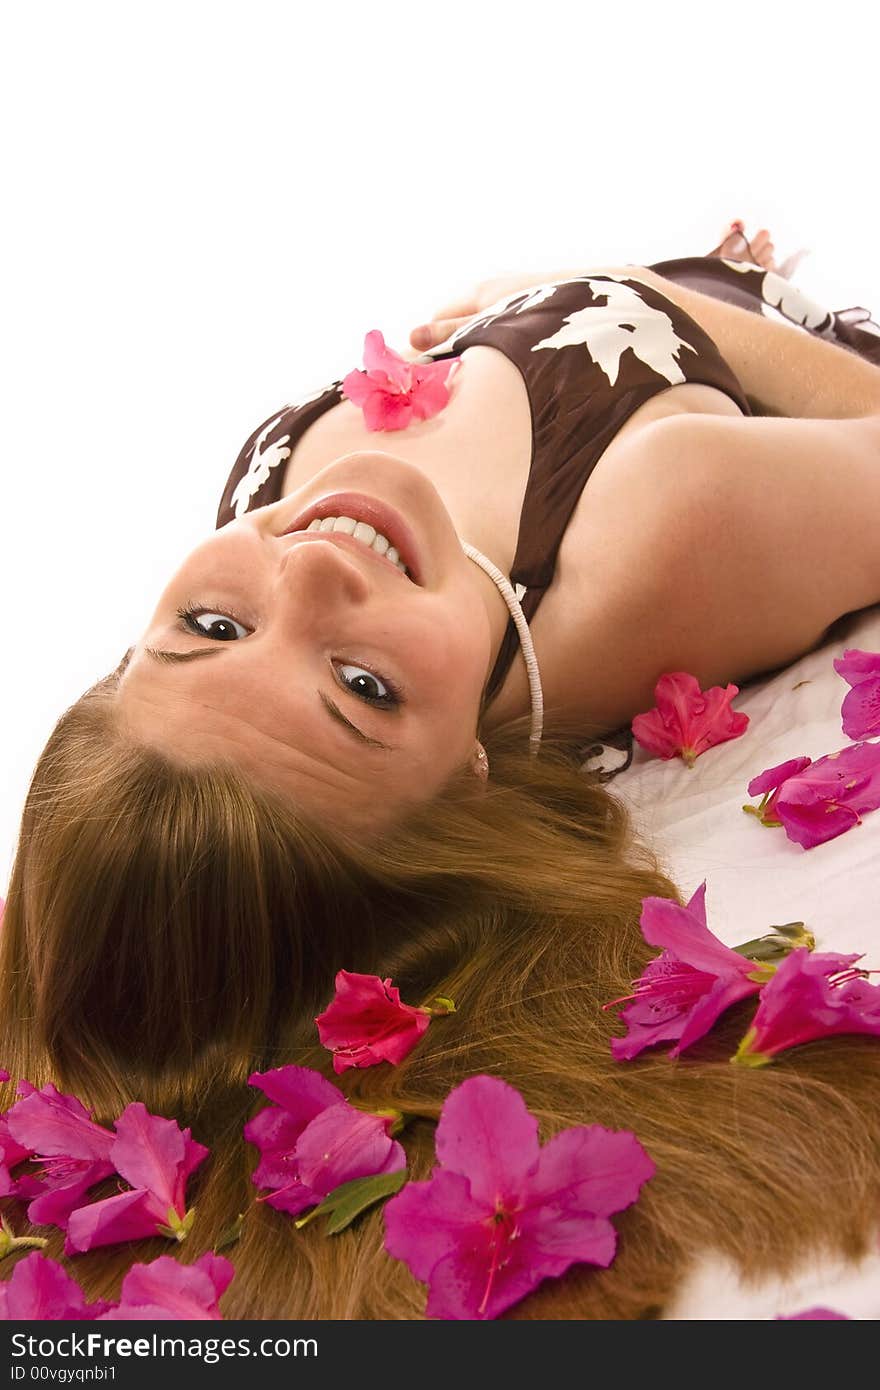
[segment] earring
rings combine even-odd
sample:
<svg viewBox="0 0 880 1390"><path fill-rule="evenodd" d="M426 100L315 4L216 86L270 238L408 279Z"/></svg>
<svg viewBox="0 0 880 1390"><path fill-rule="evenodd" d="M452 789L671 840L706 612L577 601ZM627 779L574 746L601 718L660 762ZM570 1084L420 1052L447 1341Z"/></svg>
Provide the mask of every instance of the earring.
<svg viewBox="0 0 880 1390"><path fill-rule="evenodd" d="M473 771L477 777L484 781L488 779L489 771L489 763L486 751L482 744L478 740L472 764Z"/></svg>

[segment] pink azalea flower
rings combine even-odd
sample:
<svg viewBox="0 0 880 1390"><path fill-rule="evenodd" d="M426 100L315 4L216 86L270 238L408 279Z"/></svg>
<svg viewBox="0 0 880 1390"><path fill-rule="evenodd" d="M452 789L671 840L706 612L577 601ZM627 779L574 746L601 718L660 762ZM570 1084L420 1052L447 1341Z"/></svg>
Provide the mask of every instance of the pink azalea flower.
<svg viewBox="0 0 880 1390"><path fill-rule="evenodd" d="M227 1258L208 1252L191 1264L184 1265L167 1256L161 1256L149 1264L134 1264L122 1281L120 1303L101 1315L101 1320L222 1320L218 1302L234 1276L234 1267Z"/></svg>
<svg viewBox="0 0 880 1390"><path fill-rule="evenodd" d="M114 1134L98 1124L76 1097L60 1093L51 1082L38 1091L23 1079L17 1088L21 1097L5 1114L5 1126L11 1140L18 1148L18 1158L10 1155L7 1142L0 1136L6 1166L32 1156L39 1166L38 1172L18 1179L9 1195L34 1198L28 1208L28 1219L35 1224L50 1224L66 1228L69 1215L81 1202L88 1189L115 1171L111 1156Z"/></svg>
<svg viewBox="0 0 880 1390"><path fill-rule="evenodd" d="M11 1135L4 1115L0 1115L0 1197L21 1195L20 1183L12 1177L11 1170L19 1164L31 1158L31 1150L26 1146L19 1144Z"/></svg>
<svg viewBox="0 0 880 1390"><path fill-rule="evenodd" d="M624 1038L611 1039L611 1051L616 1060L631 1060L645 1048L664 1041L677 1040L669 1055L674 1058L706 1034L725 1010L740 1000L758 993L774 967L761 965L724 945L706 928L705 881L697 889L685 908L666 898L646 897L643 901L640 923L644 939L650 944L664 948L661 955L649 963L634 987L634 993L603 1007L628 1002L621 1015L629 1030Z"/></svg>
<svg viewBox="0 0 880 1390"><path fill-rule="evenodd" d="M697 757L711 747L742 735L748 726L749 716L731 709L731 700L740 690L736 685L718 686L702 691L696 678L688 673L676 672L662 675L655 687L656 707L648 712L635 716L632 722L633 735L640 745L656 756L666 760L679 755L692 768Z"/></svg>
<svg viewBox="0 0 880 1390"><path fill-rule="evenodd" d="M845 679L851 688L843 701L841 709L843 732L852 739L866 738L880 733L880 654L857 649L846 649L842 657L833 661L834 670Z"/></svg>
<svg viewBox="0 0 880 1390"><path fill-rule="evenodd" d="M92 1320L102 1315L110 1305L102 1301L87 1303L81 1288L60 1264L37 1251L19 1261L7 1283L0 1283L0 1320L18 1321L33 1320Z"/></svg>
<svg viewBox="0 0 880 1390"><path fill-rule="evenodd" d="M797 758L767 770L748 783L749 795L764 794L758 807L744 805L743 810L755 815L767 826L783 826L788 838L808 849L832 839L861 823L861 814L880 807L880 745L862 741L812 761L807 758Z"/></svg>
<svg viewBox="0 0 880 1390"><path fill-rule="evenodd" d="M451 1090L444 1104L436 1132L437 1167L428 1181L409 1183L385 1205L386 1250L406 1263L415 1277L430 1286L426 1316L449 1319L494 1319L549 1277L559 1277L575 1262L609 1266L616 1249L616 1233L608 1217L633 1203L655 1167L632 1133L608 1131L599 1125L570 1128L540 1147L537 1124L517 1090L496 1077L475 1076Z"/></svg>
<svg viewBox="0 0 880 1390"><path fill-rule="evenodd" d="M458 359L427 363L409 362L386 346L381 331L373 330L366 335L364 350L364 371L354 370L346 375L342 383L342 394L362 408L367 429L373 431L394 431L404 429L414 420L426 420L437 414L447 405L449 398L448 382L461 363Z"/></svg>
<svg viewBox="0 0 880 1390"><path fill-rule="evenodd" d="M412 1050L428 1027L433 1013L451 1013L455 1008L448 999L433 1001L441 1007L432 1009L409 1006L400 1001L399 990L391 984L392 980L340 970L335 979L335 997L316 1021L321 1043L333 1053L333 1069L338 1075L350 1067L366 1067L385 1061L398 1065Z"/></svg>
<svg viewBox="0 0 880 1390"><path fill-rule="evenodd" d="M880 1037L880 986L867 983L868 972L854 968L861 956L809 952L801 948L793 951L777 968L772 978L764 988L751 1028L741 1043L734 1061L754 1068L767 1063L781 1051L818 1038L842 1034L867 1034Z"/></svg>
<svg viewBox="0 0 880 1390"><path fill-rule="evenodd" d="M0 1067L0 1083L7 1082L10 1078L10 1073L4 1068Z"/></svg>
<svg viewBox="0 0 880 1390"><path fill-rule="evenodd" d="M290 1065L249 1076L249 1083L261 1089L273 1102L244 1126L244 1137L261 1150L261 1160L251 1178L257 1186L274 1189L265 1200L275 1208L295 1215L320 1202L339 1185L357 1178L399 1171L407 1166L403 1147L389 1136L396 1115L371 1115L350 1105L336 1086L314 1070Z"/></svg>
<svg viewBox="0 0 880 1390"><path fill-rule="evenodd" d="M185 1191L187 1180L208 1154L209 1150L192 1139L189 1128L181 1130L175 1121L150 1114L141 1102L130 1103L115 1123L116 1134L110 1149L111 1165L133 1188L99 1202L79 1207L70 1214L67 1226L66 1255L108 1244L162 1234L181 1241L188 1232L193 1215L186 1210Z"/></svg>

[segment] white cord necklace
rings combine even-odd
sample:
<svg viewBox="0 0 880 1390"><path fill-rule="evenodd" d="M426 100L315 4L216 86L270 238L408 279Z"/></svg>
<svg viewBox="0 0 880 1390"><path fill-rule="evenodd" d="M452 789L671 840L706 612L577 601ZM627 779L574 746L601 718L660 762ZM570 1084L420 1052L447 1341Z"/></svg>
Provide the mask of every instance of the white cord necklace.
<svg viewBox="0 0 880 1390"><path fill-rule="evenodd" d="M466 555L486 572L500 590L512 617L519 636L528 676L531 704L530 754L535 757L538 753L543 731L543 695L539 670L527 621L511 584L494 563L473 546L462 539L460 543Z"/></svg>

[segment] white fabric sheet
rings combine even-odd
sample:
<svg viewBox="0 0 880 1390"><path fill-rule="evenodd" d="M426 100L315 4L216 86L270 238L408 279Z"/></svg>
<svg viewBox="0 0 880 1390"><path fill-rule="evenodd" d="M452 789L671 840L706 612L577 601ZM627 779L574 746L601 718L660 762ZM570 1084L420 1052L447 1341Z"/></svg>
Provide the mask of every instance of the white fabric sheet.
<svg viewBox="0 0 880 1390"><path fill-rule="evenodd" d="M731 947L766 931L773 924L801 920L815 933L817 951L864 952L863 968L880 968L880 923L877 916L880 849L880 810L865 814L861 823L837 838L807 851L788 839L783 829L766 828L740 808L749 801L747 782L765 769L802 754L814 759L851 744L842 730L840 708L849 686L833 669L833 660L849 647L880 652L880 605L846 616L833 626L822 645L790 666L744 685L732 705L751 718L745 735L702 753L691 770L678 758L667 761L653 757L636 744L632 764L609 784L632 811L638 831L660 852L669 874L687 899L705 878L708 926ZM769 1318L820 1303L860 1318L880 1318L880 1252L858 1265L824 1258L805 1260L802 1273L788 1280L748 1286L726 1262L710 1254L685 1284L666 1315L671 1318Z"/></svg>

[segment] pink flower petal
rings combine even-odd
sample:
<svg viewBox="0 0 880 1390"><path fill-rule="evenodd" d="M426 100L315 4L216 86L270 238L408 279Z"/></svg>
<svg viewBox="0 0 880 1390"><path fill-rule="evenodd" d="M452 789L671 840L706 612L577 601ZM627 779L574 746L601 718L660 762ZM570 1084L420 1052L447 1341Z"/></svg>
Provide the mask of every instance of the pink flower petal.
<svg viewBox="0 0 880 1390"><path fill-rule="evenodd" d="M11 1135L35 1154L109 1162L114 1136L112 1132L99 1125L76 1097L59 1093L51 1082L38 1091L32 1088L6 1112L5 1119Z"/></svg>
<svg viewBox="0 0 880 1390"><path fill-rule="evenodd" d="M456 1250L486 1218L486 1206L472 1197L468 1180L463 1175L437 1168L430 1180L421 1182L411 1181L384 1205L385 1248L393 1257L405 1261L416 1278L427 1284L436 1265Z"/></svg>
<svg viewBox="0 0 880 1390"><path fill-rule="evenodd" d="M687 1018L677 1045L668 1053L674 1059L708 1033L722 1013L739 1001L760 993L761 983L750 980L743 975L718 979L713 986L697 1003ZM746 961L747 965L754 969L753 963Z"/></svg>
<svg viewBox="0 0 880 1390"><path fill-rule="evenodd" d="M801 1312L790 1315L779 1315L776 1320L850 1320L849 1315L821 1306L815 1306Z"/></svg>
<svg viewBox="0 0 880 1390"><path fill-rule="evenodd" d="M499 1078L476 1075L451 1090L444 1103L435 1138L437 1158L444 1168L467 1175L474 1199L494 1205L498 1195L517 1195L536 1170L540 1154L537 1119L529 1113L519 1092Z"/></svg>
<svg viewBox="0 0 880 1390"><path fill-rule="evenodd" d="M565 1131L539 1149L536 1124L517 1091L496 1077L478 1076L465 1081L446 1098L437 1131L437 1158L464 1171L439 1166L428 1182L410 1183L385 1205L386 1250L408 1264L414 1275L429 1284L428 1317L494 1319L548 1278L560 1275L575 1261L606 1265L613 1259L617 1236L602 1209L614 1211L631 1204L654 1167L632 1134L611 1132L595 1126Z"/></svg>
<svg viewBox="0 0 880 1390"><path fill-rule="evenodd" d="M643 936L648 943L666 948L661 956L650 962L635 985L633 995L616 1003L628 1003L620 1015L628 1030L626 1037L611 1039L611 1052L617 1061L630 1061L647 1047L674 1039L678 1043L668 1054L674 1059L708 1032L722 1012L741 999L760 992L760 983L750 978L755 972L755 963L721 943L706 927L705 880L684 908L670 900L652 896L643 900L641 923Z"/></svg>
<svg viewBox="0 0 880 1390"><path fill-rule="evenodd" d="M387 378L389 386L403 392L409 391L412 385L412 364L388 347L381 332L373 329L365 337L363 360L367 372L378 374Z"/></svg>
<svg viewBox="0 0 880 1390"><path fill-rule="evenodd" d="M243 1133L246 1140L260 1148L262 1157L252 1176L252 1181L259 1187L285 1187L292 1179L291 1161L297 1142L305 1127L279 1107L268 1106L245 1125Z"/></svg>
<svg viewBox="0 0 880 1390"><path fill-rule="evenodd" d="M742 735L748 726L748 716L729 707L739 688L731 684L702 691L695 677L686 672L675 672L662 675L655 688L656 708L646 713L635 716L632 722L632 734L646 750L665 760L680 754L689 764L710 747Z"/></svg>
<svg viewBox="0 0 880 1390"><path fill-rule="evenodd" d="M154 1194L142 1189L119 1194L110 1198L77 1208L69 1217L64 1252L68 1255L113 1243L137 1240L156 1235L160 1225L168 1223L167 1209L160 1206Z"/></svg>
<svg viewBox="0 0 880 1390"><path fill-rule="evenodd" d="M352 973L342 970L336 976L334 998L326 1010L315 1019L322 1044L334 1053L334 1071L340 1073L351 1067L366 1067L385 1061L398 1065L409 1053L429 1026L430 1018L426 1011L403 1004L398 991L388 979Z"/></svg>
<svg viewBox="0 0 880 1390"><path fill-rule="evenodd" d="M849 691L842 702L841 713L843 732L852 739L860 739L880 733L880 673L872 678L862 680Z"/></svg>
<svg viewBox="0 0 880 1390"><path fill-rule="evenodd" d="M799 773L809 766L812 760L807 757L797 757L768 769L752 779L748 784L748 792L750 796L762 795L767 792L778 788L789 778Z"/></svg>
<svg viewBox="0 0 880 1390"><path fill-rule="evenodd" d="M861 956L811 952L799 947L783 960L763 990L752 1026L737 1055L737 1060L749 1065L760 1065L784 1050L823 1037L845 1034L864 1034L880 1036L880 985L871 985L853 971Z"/></svg>
<svg viewBox="0 0 880 1390"><path fill-rule="evenodd" d="M37 1251L18 1261L7 1283L0 1283L0 1320L20 1321L41 1320L91 1320L103 1313L108 1305L104 1302L88 1304L78 1283L55 1261Z"/></svg>
<svg viewBox="0 0 880 1390"><path fill-rule="evenodd" d="M782 822L789 838L809 849L836 837L860 823L860 815L880 807L880 745L865 742L853 744L817 760L801 773L786 780L776 793L774 814Z"/></svg>
<svg viewBox="0 0 880 1390"><path fill-rule="evenodd" d="M864 681L880 677L880 653L875 653L860 649L850 649L844 649L843 657L834 659L833 664L834 670L853 687Z"/></svg>
<svg viewBox="0 0 880 1390"><path fill-rule="evenodd" d="M366 398L363 408L365 423L370 431L394 431L407 428L412 421L413 409L409 395L394 395L382 390L375 390Z"/></svg>
<svg viewBox="0 0 880 1390"><path fill-rule="evenodd" d="M164 1212L173 1207L180 1216L184 1216L186 1180L208 1155L209 1149L193 1140L189 1129L182 1131L174 1120L150 1114L141 1102L130 1103L115 1123L117 1135L111 1150L111 1158L117 1172L136 1189L142 1188L153 1193Z"/></svg>
<svg viewBox="0 0 880 1390"><path fill-rule="evenodd" d="M318 1114L330 1105L338 1104L345 1099L339 1088L316 1071L308 1068L287 1065L262 1073L253 1073L248 1079L249 1084L258 1088L272 1101L284 1109L304 1127Z"/></svg>
<svg viewBox="0 0 880 1390"><path fill-rule="evenodd" d="M376 391L376 384L369 378L365 372L355 369L350 372L343 378L340 389L343 396L359 407L363 406L368 397Z"/></svg>
<svg viewBox="0 0 880 1390"><path fill-rule="evenodd" d="M685 908L670 899L649 896L643 900L640 921L643 938L650 944L670 951L693 968L716 975L723 970L732 970L745 974L753 970L754 966L719 940L707 927L705 902L706 880L698 886Z"/></svg>
<svg viewBox="0 0 880 1390"><path fill-rule="evenodd" d="M135 1264L122 1281L120 1304L103 1315L102 1320L220 1320L219 1300L234 1276L234 1267L230 1261L212 1253L206 1253L190 1265L184 1265L167 1256L161 1256L147 1264Z"/></svg>
<svg viewBox="0 0 880 1390"><path fill-rule="evenodd" d="M324 1196L343 1183L361 1177L400 1170L406 1167L406 1156L401 1145L388 1136L391 1119L368 1114L345 1104L326 1109L306 1127L296 1145L295 1160L299 1178L308 1187Z"/></svg>
<svg viewBox="0 0 880 1390"><path fill-rule="evenodd" d="M530 1185L529 1206L546 1204L567 1212L607 1217L633 1204L637 1200L641 1187L655 1174L655 1165L633 1134L627 1131L612 1131L597 1125L570 1128L556 1135L541 1150L537 1171Z"/></svg>
<svg viewBox="0 0 880 1390"><path fill-rule="evenodd" d="M80 1175L69 1182L50 1187L36 1196L30 1203L27 1210L28 1220L37 1225L54 1225L66 1231L71 1213L83 1204L89 1189L98 1182L111 1175L114 1170L111 1164L94 1164L86 1167Z"/></svg>

